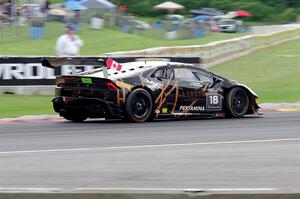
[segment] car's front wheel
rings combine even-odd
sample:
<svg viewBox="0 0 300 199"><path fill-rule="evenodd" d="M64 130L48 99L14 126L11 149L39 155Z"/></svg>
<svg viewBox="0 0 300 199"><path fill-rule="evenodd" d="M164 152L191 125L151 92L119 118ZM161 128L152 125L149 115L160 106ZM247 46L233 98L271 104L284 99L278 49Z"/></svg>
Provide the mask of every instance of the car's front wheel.
<svg viewBox="0 0 300 199"><path fill-rule="evenodd" d="M153 109L153 105L152 98L148 91L144 89L140 88L133 90L129 95L126 101L126 112L127 118L129 121L136 122L143 122L147 121L151 117Z"/></svg>
<svg viewBox="0 0 300 199"><path fill-rule="evenodd" d="M228 93L226 99L227 115L230 117L243 117L247 112L249 108L249 97L246 90L244 88L238 87L233 87Z"/></svg>

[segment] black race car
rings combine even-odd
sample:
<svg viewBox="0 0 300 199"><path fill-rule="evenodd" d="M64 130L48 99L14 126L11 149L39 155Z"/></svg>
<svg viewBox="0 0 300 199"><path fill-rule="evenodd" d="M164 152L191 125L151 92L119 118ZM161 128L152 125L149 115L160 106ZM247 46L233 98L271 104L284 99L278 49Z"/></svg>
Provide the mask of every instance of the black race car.
<svg viewBox="0 0 300 199"><path fill-rule="evenodd" d="M199 59L195 58L158 58L138 58L115 58L113 59L104 57L99 59L79 58L43 58L42 65L53 68L66 64L83 65L97 65L101 68L82 72L77 74L74 66L72 75L57 76L56 81L56 96L53 100L53 104L54 110L66 119L76 122L81 122L89 118L107 118L111 119L116 118L125 119L134 122L143 122L154 119L159 118L214 117L242 117L249 114L255 114L259 113L259 107L256 101L258 97L251 89L244 85L232 80L230 80L203 69L198 64L194 64Z"/></svg>

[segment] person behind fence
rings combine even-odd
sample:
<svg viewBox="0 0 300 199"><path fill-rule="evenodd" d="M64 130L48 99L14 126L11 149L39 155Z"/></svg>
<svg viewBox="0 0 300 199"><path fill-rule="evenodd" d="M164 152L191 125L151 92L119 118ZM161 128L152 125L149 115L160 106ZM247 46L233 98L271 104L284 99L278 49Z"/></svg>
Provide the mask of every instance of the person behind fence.
<svg viewBox="0 0 300 199"><path fill-rule="evenodd" d="M83 43L79 36L75 34L74 30L72 26L68 25L67 28L66 33L60 36L57 41L56 44L56 52L57 56L78 56L80 53L80 49L83 45Z"/></svg>

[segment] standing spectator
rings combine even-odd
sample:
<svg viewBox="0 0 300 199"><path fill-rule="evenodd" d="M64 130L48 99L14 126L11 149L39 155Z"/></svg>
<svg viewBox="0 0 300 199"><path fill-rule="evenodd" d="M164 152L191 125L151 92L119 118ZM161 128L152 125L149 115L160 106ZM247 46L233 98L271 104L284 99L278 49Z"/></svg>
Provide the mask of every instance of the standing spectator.
<svg viewBox="0 0 300 199"><path fill-rule="evenodd" d="M25 26L26 24L26 20L27 20L25 12L25 10L26 9L22 8L18 10L19 15L18 18L18 22L19 26Z"/></svg>
<svg viewBox="0 0 300 199"><path fill-rule="evenodd" d="M44 14L46 20L47 20L48 14L50 7L50 1L49 0L45 0L45 3L42 9L42 13Z"/></svg>
<svg viewBox="0 0 300 199"><path fill-rule="evenodd" d="M45 2L45 10L48 11L50 6L50 2L51 1L47 0Z"/></svg>
<svg viewBox="0 0 300 199"><path fill-rule="evenodd" d="M9 0L7 4L5 6L5 13L6 13L8 17L12 17L12 5L11 0Z"/></svg>
<svg viewBox="0 0 300 199"><path fill-rule="evenodd" d="M67 30L65 34L61 35L58 39L56 43L56 52L57 56L76 56L80 54L80 47L84 46L83 45L83 43L79 36L75 35L73 27L69 25L68 27L67 25Z"/></svg>
<svg viewBox="0 0 300 199"><path fill-rule="evenodd" d="M5 20L4 7L4 1L0 0L0 29L2 27Z"/></svg>
<svg viewBox="0 0 300 199"><path fill-rule="evenodd" d="M12 13L12 7L11 0L9 0L8 3L4 4L4 10L3 12L5 20L6 21L10 23L11 23Z"/></svg>

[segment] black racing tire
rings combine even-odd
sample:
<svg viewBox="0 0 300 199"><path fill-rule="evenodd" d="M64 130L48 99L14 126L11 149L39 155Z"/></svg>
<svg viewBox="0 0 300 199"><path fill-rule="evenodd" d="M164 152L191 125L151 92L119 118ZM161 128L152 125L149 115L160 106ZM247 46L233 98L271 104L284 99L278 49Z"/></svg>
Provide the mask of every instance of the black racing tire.
<svg viewBox="0 0 300 199"><path fill-rule="evenodd" d="M88 116L86 114L78 112L64 112L66 113L62 113L61 116L68 120L70 120L70 121L78 123L82 122L88 118Z"/></svg>
<svg viewBox="0 0 300 199"><path fill-rule="evenodd" d="M130 93L126 101L125 110L126 108L126 119L131 122L138 122L136 123L144 122L150 119L151 119L152 114L153 110L153 101L151 96L149 92L144 89L140 88L137 88Z"/></svg>
<svg viewBox="0 0 300 199"><path fill-rule="evenodd" d="M244 117L245 113L246 115L249 109L250 103L249 97L247 92L244 88L238 87L234 87L227 93L225 101L226 103L226 110L227 116L231 117L238 118Z"/></svg>

